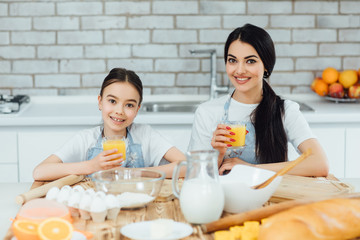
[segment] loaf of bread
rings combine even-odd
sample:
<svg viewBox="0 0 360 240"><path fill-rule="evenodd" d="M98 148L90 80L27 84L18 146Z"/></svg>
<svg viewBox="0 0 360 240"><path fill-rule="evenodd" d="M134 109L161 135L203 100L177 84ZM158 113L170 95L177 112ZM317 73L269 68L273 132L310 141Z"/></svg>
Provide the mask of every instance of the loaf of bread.
<svg viewBox="0 0 360 240"><path fill-rule="evenodd" d="M260 227L260 231L258 240L310 240L331 240L352 239L360 236L360 199L330 199L309 204L298 206L273 215L266 220L264 224Z"/></svg>

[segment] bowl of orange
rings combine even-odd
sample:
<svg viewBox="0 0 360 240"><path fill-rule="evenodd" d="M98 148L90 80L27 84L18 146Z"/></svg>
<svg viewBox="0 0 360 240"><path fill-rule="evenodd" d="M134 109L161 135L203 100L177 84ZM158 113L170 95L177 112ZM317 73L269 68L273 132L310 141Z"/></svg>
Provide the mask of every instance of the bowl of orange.
<svg viewBox="0 0 360 240"><path fill-rule="evenodd" d="M360 100L360 82L359 84L360 68L358 71L350 69L346 70L340 71L332 67L328 67L323 70L321 77L316 77L313 81L310 87L315 93L324 98L331 101L338 102L355 102Z"/></svg>

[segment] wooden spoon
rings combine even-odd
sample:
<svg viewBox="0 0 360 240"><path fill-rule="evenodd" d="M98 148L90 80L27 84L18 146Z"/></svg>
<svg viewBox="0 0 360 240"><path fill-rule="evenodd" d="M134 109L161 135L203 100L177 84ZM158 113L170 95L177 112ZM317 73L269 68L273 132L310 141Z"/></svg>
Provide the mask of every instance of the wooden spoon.
<svg viewBox="0 0 360 240"><path fill-rule="evenodd" d="M283 168L276 173L271 177L262 183L259 184L252 187L252 189L260 189L265 187L269 185L277 176L281 176L288 172L290 170L305 159L311 154L311 149L307 149L303 154L299 156L296 160L292 161Z"/></svg>

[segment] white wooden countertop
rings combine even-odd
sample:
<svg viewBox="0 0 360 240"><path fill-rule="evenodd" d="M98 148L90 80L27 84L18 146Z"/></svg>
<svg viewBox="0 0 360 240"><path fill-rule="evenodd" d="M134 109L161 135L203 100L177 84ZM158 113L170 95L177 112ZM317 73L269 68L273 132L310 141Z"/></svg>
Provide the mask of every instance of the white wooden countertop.
<svg viewBox="0 0 360 240"><path fill-rule="evenodd" d="M16 114L0 114L0 127L9 126L46 126L87 125L97 125L101 123L101 115L97 105L97 96L33 96L29 104L24 106L20 113ZM305 103L316 111L310 112L303 112L304 116L310 124L323 123L360 123L360 103L337 103L329 101L314 94L294 94L292 95L284 95L285 98ZM159 112L154 113L140 111L134 122L152 124L192 124L194 115L193 113ZM161 101L207 101L208 95L148 95L144 97L144 102Z"/></svg>

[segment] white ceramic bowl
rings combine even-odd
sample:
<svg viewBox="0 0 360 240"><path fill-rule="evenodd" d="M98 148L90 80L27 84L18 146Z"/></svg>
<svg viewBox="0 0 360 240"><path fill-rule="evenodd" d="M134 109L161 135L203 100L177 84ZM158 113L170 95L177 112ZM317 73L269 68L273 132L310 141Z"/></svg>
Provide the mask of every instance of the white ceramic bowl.
<svg viewBox="0 0 360 240"><path fill-rule="evenodd" d="M225 197L225 202L224 211L232 213L237 213L247 211L261 207L266 201L268 201L277 188L283 178L280 176L273 180L267 187L257 190L250 188L257 184L261 183L273 175L275 172L268 170L253 167L242 165L235 165L232 169L230 173L226 175L220 176L220 181L222 185Z"/></svg>

